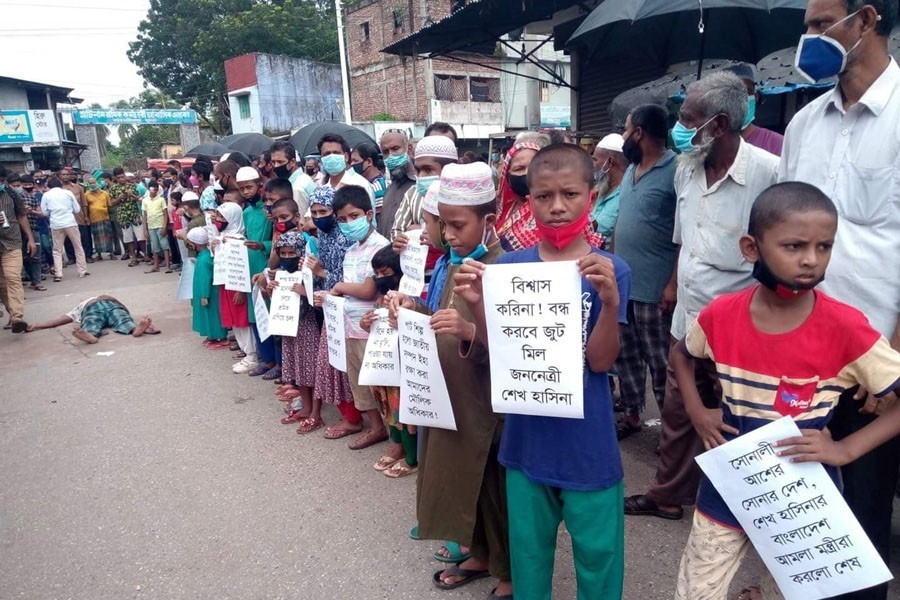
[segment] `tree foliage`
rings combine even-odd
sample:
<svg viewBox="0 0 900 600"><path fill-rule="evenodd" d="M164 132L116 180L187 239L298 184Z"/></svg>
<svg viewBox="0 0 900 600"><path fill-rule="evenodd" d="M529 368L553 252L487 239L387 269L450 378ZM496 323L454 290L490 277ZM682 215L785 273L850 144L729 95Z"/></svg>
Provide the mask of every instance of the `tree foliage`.
<svg viewBox="0 0 900 600"><path fill-rule="evenodd" d="M140 25L137 39L130 43L129 58L138 68L145 80L175 100L178 106L187 105L194 109L216 133L226 133L228 114L224 65L225 59L253 52L269 53L332 63L338 62L337 35L333 3L328 0L151 0L148 14Z"/></svg>

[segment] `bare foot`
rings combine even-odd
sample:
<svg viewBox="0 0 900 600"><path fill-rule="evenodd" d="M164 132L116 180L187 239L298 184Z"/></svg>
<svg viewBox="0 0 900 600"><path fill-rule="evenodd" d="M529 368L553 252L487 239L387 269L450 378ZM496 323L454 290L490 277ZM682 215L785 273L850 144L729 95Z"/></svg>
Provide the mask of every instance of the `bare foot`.
<svg viewBox="0 0 900 600"><path fill-rule="evenodd" d="M75 327L72 332L74 337L89 344L95 344L99 341L97 338L81 329L80 327Z"/></svg>
<svg viewBox="0 0 900 600"><path fill-rule="evenodd" d="M143 335L148 329L152 327L152 321L149 315L145 315L140 321L132 332L133 337L139 337Z"/></svg>

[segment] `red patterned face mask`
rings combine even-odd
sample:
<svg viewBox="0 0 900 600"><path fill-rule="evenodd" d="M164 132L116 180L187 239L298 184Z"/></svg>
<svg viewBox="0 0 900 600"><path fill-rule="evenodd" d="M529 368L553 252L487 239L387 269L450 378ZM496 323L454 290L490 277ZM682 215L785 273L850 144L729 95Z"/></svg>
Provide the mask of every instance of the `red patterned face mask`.
<svg viewBox="0 0 900 600"><path fill-rule="evenodd" d="M589 203L586 209L580 217L569 223L561 226L555 227L545 224L535 218L535 224L541 237L559 250L563 249L569 245L576 239L582 236L585 229L589 221L591 205Z"/></svg>

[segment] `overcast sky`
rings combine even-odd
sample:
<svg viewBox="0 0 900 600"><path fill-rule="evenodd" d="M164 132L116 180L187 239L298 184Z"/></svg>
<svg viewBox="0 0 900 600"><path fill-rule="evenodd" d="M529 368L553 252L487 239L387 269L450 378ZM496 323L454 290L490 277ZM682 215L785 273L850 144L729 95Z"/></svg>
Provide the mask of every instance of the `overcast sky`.
<svg viewBox="0 0 900 600"><path fill-rule="evenodd" d="M85 98L85 105L96 102L105 106L119 99L134 97L143 90L143 81L126 55L128 43L136 38L138 26L149 8L149 0L0 0L0 13L3 17L4 30L0 36L0 56L5 57L0 66L0 75L74 88L73 97Z"/></svg>

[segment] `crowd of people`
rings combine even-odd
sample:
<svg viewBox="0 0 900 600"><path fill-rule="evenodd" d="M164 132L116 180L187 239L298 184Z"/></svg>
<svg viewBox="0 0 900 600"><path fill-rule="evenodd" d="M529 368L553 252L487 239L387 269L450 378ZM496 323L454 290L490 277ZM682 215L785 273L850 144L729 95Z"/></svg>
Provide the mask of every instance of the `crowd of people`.
<svg viewBox="0 0 900 600"><path fill-rule="evenodd" d="M4 304L14 331L26 331L21 295L22 269L39 290L42 270L61 280L65 253L83 278L91 261L115 257L169 272L192 261L192 325L206 349L235 352L232 372L275 382L274 397L284 404L283 424L333 440L349 437L352 451L388 442L374 469L390 478L417 477L414 538L442 541L434 557L448 566L432 574L435 587L450 590L482 578L497 579L490 598L550 598L558 526L563 520L572 538L579 598L621 598L624 578L624 516L682 520L685 506L697 504L673 593L678 600L723 600L748 546L748 538L716 489L693 462L696 455L789 414L804 435L777 442L782 456L825 464L878 553L889 561L892 505L900 463L900 321L900 218L900 68L887 52L887 38L897 18L896 2L871 0L864 3L809 3L807 40L827 39L843 49L842 61L816 55L816 45L800 45L838 85L795 114L783 136L755 125L754 73L744 66L710 74L689 86L673 128L666 108L648 103L631 110L622 133L609 133L588 154L582 147L535 132L522 133L505 153L499 168L459 153L454 128L435 122L417 142L391 129L378 142L352 148L337 134L321 138L317 157L299 157L291 143L280 141L253 163L238 157L169 168L134 181L121 169L85 178L86 191L67 173L1 174L0 214L18 226L0 228ZM495 414L491 406L490 357L481 278L491 264L575 261L582 278L584 419ZM367 339L381 309L395 322L401 307L429 315L441 364L458 430L403 424L400 388L359 384ZM265 303L279 286L278 273L311 269L314 285L290 288L302 298L296 337L260 335L252 295L214 284L217 251L230 242L246 246L251 280ZM662 414L655 479L646 493L625 497L619 441L640 430L648 387ZM420 298L401 294L401 254L418 228L428 249L428 289ZM331 366L321 307L329 295L345 298L346 373ZM783 598L772 577L765 573L741 598ZM886 584L840 597L885 600ZM153 333L152 323L132 323L122 332ZM335 405L340 418L325 426L324 404Z"/></svg>

